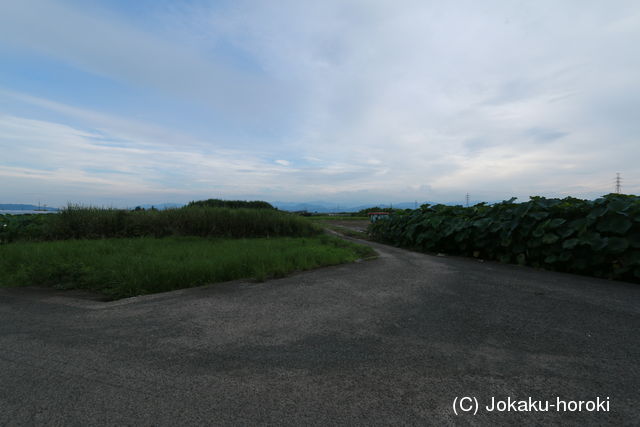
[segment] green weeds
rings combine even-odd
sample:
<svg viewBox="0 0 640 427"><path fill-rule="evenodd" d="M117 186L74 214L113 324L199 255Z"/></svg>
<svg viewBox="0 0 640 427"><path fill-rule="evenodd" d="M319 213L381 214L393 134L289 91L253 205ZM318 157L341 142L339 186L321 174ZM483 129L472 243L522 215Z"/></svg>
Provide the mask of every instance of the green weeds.
<svg viewBox="0 0 640 427"><path fill-rule="evenodd" d="M21 240L51 240L113 238L120 237L152 237L187 236L238 238L292 236L299 237L311 236L320 233L321 229L303 218L290 214L270 209L236 208L219 208L192 206L178 209L160 210L141 210L135 211L74 206L69 206L56 214L8 216L0 218L0 242L9 242Z"/></svg>
<svg viewBox="0 0 640 427"><path fill-rule="evenodd" d="M259 280L283 276L291 272L353 261L371 256L374 252L371 248L358 245L333 237L322 235L307 238L209 239L198 237L130 238L91 240L72 240L48 242L18 242L0 246L0 286L51 286L62 289L80 288L98 291L113 299L166 291L243 278L252 278Z"/></svg>

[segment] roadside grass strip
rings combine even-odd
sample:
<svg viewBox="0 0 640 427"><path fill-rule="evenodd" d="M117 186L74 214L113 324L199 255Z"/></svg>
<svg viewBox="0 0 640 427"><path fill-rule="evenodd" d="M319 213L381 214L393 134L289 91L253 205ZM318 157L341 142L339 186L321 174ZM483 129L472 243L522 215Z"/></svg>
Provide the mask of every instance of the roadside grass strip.
<svg viewBox="0 0 640 427"><path fill-rule="evenodd" d="M25 286L49 286L60 289L86 289L100 292L111 299L115 299L160 292L238 279L254 279L260 281L284 276L292 272L356 261L376 254L372 248L326 235L308 237L249 238L245 239L211 239L200 237L131 238L34 242L22 241L0 245L0 287Z"/></svg>

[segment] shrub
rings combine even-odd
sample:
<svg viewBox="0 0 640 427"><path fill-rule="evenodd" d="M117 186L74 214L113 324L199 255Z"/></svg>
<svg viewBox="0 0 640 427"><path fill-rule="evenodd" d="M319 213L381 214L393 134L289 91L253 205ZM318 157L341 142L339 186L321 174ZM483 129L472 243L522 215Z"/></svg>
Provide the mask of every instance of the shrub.
<svg viewBox="0 0 640 427"><path fill-rule="evenodd" d="M193 206L179 209L160 210L139 210L135 211L74 206L69 206L56 214L20 216L24 218L10 220L8 227L3 227L4 231L0 231L0 241L8 242L18 240L42 240L87 239L121 237L155 237L178 236L223 237L235 238L288 236L299 237L315 235L321 231L319 227L304 219L290 214L271 209L223 208L213 208Z"/></svg>
<svg viewBox="0 0 640 427"><path fill-rule="evenodd" d="M514 203L514 199L490 206L482 204L467 208L461 206L423 205L420 209L404 214L393 214L387 221L378 221L370 226L370 232L375 240L429 252L441 252L457 255L470 256L562 271L636 282L640 282L640 196L610 194L592 201L573 198L557 199L533 197L527 203Z"/></svg>

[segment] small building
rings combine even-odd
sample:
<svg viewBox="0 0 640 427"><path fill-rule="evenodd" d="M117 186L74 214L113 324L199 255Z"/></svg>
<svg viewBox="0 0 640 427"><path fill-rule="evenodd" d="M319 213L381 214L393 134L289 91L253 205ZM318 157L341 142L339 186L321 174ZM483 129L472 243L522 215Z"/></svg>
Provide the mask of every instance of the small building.
<svg viewBox="0 0 640 427"><path fill-rule="evenodd" d="M380 219L386 218L389 216L389 212L369 212L368 214L370 222L373 223Z"/></svg>

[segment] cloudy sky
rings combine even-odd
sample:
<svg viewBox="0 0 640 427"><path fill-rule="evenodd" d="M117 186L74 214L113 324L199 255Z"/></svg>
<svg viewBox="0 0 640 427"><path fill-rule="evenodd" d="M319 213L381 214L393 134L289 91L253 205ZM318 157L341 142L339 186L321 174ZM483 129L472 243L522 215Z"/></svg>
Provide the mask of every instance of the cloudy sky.
<svg viewBox="0 0 640 427"><path fill-rule="evenodd" d="M497 200L534 195L593 198L613 191L616 171L623 175L623 192L640 194L640 3L635 0L587 1L270 0L189 1L147 0L0 0L0 203L45 203L55 206L69 202L121 206L143 203L182 202L209 197L277 201L326 201L350 205L407 201L462 201L468 192L473 200Z"/></svg>

